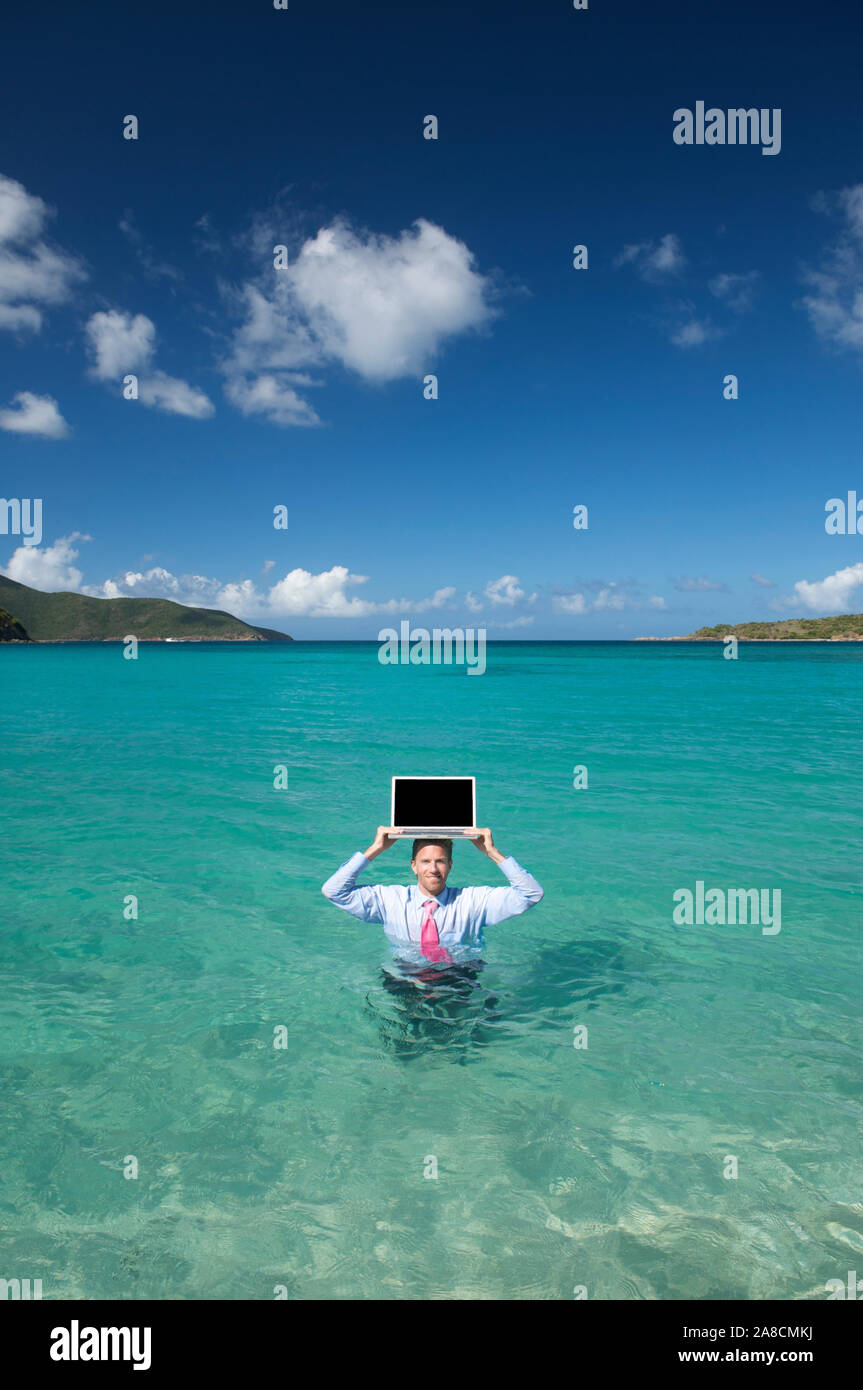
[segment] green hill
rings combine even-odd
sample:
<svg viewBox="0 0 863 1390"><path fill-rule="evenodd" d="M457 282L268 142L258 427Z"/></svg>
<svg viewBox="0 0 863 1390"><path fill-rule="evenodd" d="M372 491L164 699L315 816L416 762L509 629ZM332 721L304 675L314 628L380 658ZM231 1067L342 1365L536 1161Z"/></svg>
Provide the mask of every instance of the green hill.
<svg viewBox="0 0 863 1390"><path fill-rule="evenodd" d="M0 607L0 641L30 641L29 637L23 626L4 609Z"/></svg>
<svg viewBox="0 0 863 1390"><path fill-rule="evenodd" d="M166 639L208 641L292 641L288 635L269 629L252 626L225 612L185 606L169 600L152 598L128 598L102 599L71 592L43 593L0 575L0 604L24 628L31 639L38 641L120 641L129 634L141 640L162 640Z"/></svg>
<svg viewBox="0 0 863 1390"><path fill-rule="evenodd" d="M722 641L726 636L734 636L743 641L863 641L863 614L833 616L821 618L796 618L780 621L750 622L701 628L685 637L662 639L641 639L652 640Z"/></svg>

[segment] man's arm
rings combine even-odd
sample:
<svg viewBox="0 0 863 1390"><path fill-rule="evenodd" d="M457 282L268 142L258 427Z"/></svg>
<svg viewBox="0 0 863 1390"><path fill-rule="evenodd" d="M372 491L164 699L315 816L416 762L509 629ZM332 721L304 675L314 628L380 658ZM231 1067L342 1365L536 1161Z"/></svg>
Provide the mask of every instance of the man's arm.
<svg viewBox="0 0 863 1390"><path fill-rule="evenodd" d="M519 915L541 901L544 895L544 890L528 871L522 868L512 856L505 856L494 846L491 829L483 829L474 843L478 849L499 865L509 881L509 888L486 888L482 904L483 912L483 924L494 925L512 916Z"/></svg>
<svg viewBox="0 0 863 1390"><path fill-rule="evenodd" d="M321 891L327 899L361 920L381 924L383 920L382 906L377 887L356 887L355 880L369 862L394 842L389 836L387 827L379 827L375 839L365 853L356 853L337 870L324 884Z"/></svg>

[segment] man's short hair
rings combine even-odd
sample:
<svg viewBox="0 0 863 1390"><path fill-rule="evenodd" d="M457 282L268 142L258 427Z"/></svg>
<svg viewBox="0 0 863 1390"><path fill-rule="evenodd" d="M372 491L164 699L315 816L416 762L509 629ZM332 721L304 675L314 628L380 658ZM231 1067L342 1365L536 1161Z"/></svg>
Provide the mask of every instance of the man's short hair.
<svg viewBox="0 0 863 1390"><path fill-rule="evenodd" d="M420 850L427 846L438 846L444 848L446 852L448 860L452 863L452 840L441 838L419 838L414 840L412 848L411 861L415 860Z"/></svg>

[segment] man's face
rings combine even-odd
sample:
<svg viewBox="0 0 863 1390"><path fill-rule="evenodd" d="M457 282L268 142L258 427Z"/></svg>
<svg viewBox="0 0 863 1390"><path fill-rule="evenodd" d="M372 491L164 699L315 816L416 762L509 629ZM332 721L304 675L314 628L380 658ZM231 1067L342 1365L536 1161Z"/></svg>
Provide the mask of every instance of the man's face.
<svg viewBox="0 0 863 1390"><path fill-rule="evenodd" d="M443 889L453 863L442 846L429 845L422 848L411 862L411 868L415 872L419 888L430 896L437 896Z"/></svg>

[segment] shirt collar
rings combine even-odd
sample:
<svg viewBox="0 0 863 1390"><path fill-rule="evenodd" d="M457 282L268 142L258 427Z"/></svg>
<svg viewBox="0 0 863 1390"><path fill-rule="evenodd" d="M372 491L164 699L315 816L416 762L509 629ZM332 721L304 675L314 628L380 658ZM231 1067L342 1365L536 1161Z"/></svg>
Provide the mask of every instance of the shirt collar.
<svg viewBox="0 0 863 1390"><path fill-rule="evenodd" d="M435 896L427 893L420 889L418 883L410 886L410 891L414 898L421 905L427 901L434 901L442 906L446 905L451 890L449 885L445 885L439 894Z"/></svg>

